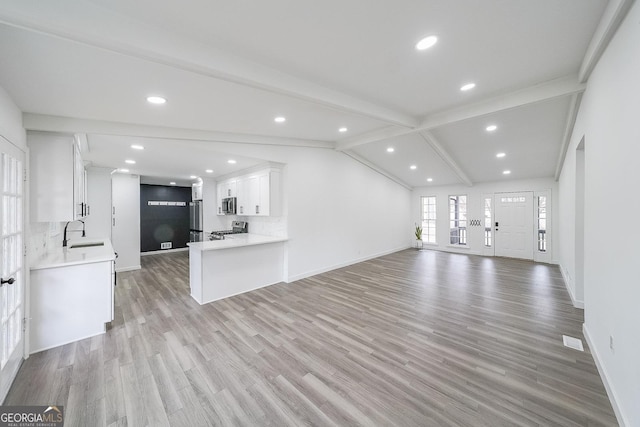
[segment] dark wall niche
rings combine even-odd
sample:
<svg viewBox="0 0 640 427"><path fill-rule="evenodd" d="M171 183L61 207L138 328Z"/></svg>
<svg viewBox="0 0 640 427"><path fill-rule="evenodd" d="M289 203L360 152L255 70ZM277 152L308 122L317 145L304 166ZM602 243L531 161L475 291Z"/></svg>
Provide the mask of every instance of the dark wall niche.
<svg viewBox="0 0 640 427"><path fill-rule="evenodd" d="M186 248L189 240L189 204L192 196L191 187L182 187L140 184L141 252L157 251L162 249L160 243L171 242L171 249ZM185 206L177 206L149 205L148 201L185 202Z"/></svg>

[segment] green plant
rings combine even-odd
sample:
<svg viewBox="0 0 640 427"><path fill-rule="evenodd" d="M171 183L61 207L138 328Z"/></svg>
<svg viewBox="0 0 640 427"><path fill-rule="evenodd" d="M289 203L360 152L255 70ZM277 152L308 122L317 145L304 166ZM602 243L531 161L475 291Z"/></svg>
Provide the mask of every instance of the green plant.
<svg viewBox="0 0 640 427"><path fill-rule="evenodd" d="M415 235L417 240L421 240L422 238L422 234L423 230L422 227L416 224L415 227Z"/></svg>

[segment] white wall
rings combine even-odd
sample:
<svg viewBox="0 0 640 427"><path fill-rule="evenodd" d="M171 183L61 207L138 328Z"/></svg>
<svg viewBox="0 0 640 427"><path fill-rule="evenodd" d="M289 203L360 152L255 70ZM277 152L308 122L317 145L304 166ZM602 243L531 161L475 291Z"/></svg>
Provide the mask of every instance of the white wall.
<svg viewBox="0 0 640 427"><path fill-rule="evenodd" d="M266 219L247 217L250 232L259 232L277 235L285 228L289 239L286 246L286 280L291 281L408 247L407 234L407 225L409 221L410 191L340 152L331 149L208 142L201 145L209 150L263 159L267 161L286 164L283 170L283 216ZM228 228L233 217L223 217L222 228Z"/></svg>
<svg viewBox="0 0 640 427"><path fill-rule="evenodd" d="M554 263L556 259L555 255L558 251L558 204L558 184L551 178L547 179L515 180L477 184L471 187L461 185L453 186L428 186L415 188L412 193L411 204L411 218L406 227L406 237L411 244L416 240L413 234L414 224L421 224L421 196L436 196L436 205L437 227L436 233L437 245L424 244L424 248L479 255L486 254L484 246L484 227L468 227L467 247L449 246L449 227L448 196L453 195L467 195L467 201L468 219L479 219L484 225L484 196L502 192L535 191L551 190L551 198L549 207L551 220L548 224L550 243L548 249L548 253L543 256L536 254L536 260Z"/></svg>
<svg viewBox="0 0 640 427"><path fill-rule="evenodd" d="M622 425L640 425L640 290L638 270L640 231L636 218L640 209L638 186L640 182L640 128L638 121L640 109L640 4L636 1L590 77L581 105L560 179L561 221L562 232L561 236L560 263L571 276L575 278L575 238L572 225L575 220L576 168L576 148L584 136L585 144L585 194L584 277L585 333ZM610 337L614 338L614 350L609 347Z"/></svg>
<svg viewBox="0 0 640 427"><path fill-rule="evenodd" d="M111 233L114 250L118 253L118 257L116 261L116 271L123 271L141 269L140 256L140 183L139 176L119 173L112 174L112 203L115 210L115 226L112 227Z"/></svg>
<svg viewBox="0 0 640 427"><path fill-rule="evenodd" d="M88 216L84 219L86 228L86 236L96 238L111 238L111 209L112 205L111 196L112 192L111 185L111 174L112 168L89 167L87 170L87 187L88 203L90 211Z"/></svg>
<svg viewBox="0 0 640 427"><path fill-rule="evenodd" d="M0 135L21 149L26 151L26 134L22 122L22 113L4 89L5 88L0 87Z"/></svg>

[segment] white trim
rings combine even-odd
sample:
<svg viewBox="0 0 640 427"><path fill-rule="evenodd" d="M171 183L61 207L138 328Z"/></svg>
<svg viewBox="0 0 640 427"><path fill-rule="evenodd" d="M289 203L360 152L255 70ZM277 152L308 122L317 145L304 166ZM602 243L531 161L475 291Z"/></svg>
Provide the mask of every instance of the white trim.
<svg viewBox="0 0 640 427"><path fill-rule="evenodd" d="M583 323L583 334L590 350L599 374L601 378L620 427L624 427L632 425L627 420L622 411L622 408L618 405L616 395L606 370L601 362L601 358L596 347L593 342L589 333L586 323Z"/></svg>
<svg viewBox="0 0 640 427"><path fill-rule="evenodd" d="M303 273L285 278L285 282L289 283L304 279L315 275L320 274L337 269L362 262L379 257L387 255L404 250L409 249L416 249L412 246L404 246L397 248L363 257L340 263L327 267Z"/></svg>
<svg viewBox="0 0 640 427"><path fill-rule="evenodd" d="M137 265L135 266L126 267L119 269L116 268L115 272L125 272L129 271L140 270L141 269L141 265ZM117 265L117 262L116 263Z"/></svg>
<svg viewBox="0 0 640 427"><path fill-rule="evenodd" d="M178 248L161 250L153 251L141 252L140 255L143 256L153 255L165 253L170 253L177 252L188 251L189 247L184 247L186 248Z"/></svg>
<svg viewBox="0 0 640 427"><path fill-rule="evenodd" d="M584 309L584 302L575 298L574 292L572 287L568 284L572 282L561 264L558 264L560 271L562 275L565 286L570 297L573 305L575 308Z"/></svg>
<svg viewBox="0 0 640 427"><path fill-rule="evenodd" d="M604 12L591 40L584 57L578 74L579 82L583 83L587 81L596 65L627 14L632 5L635 0L610 0Z"/></svg>

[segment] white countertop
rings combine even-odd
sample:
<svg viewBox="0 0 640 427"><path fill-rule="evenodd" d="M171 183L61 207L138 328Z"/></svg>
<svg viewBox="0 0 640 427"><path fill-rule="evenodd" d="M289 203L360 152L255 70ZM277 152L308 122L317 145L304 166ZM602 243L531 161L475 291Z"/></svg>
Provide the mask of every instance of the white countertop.
<svg viewBox="0 0 640 427"><path fill-rule="evenodd" d="M115 253L109 239L82 238L70 240L67 248L58 247L46 253L41 257L33 262L29 268L32 270L61 267L83 264L87 264L108 261L113 261L115 258ZM83 247L72 248L74 244L87 244L103 242L103 246Z"/></svg>
<svg viewBox="0 0 640 427"><path fill-rule="evenodd" d="M282 242L289 240L285 237L276 237L247 233L238 234L226 235L224 240L218 240L188 243L189 248L193 250L207 251L212 250L218 250L248 246Z"/></svg>

